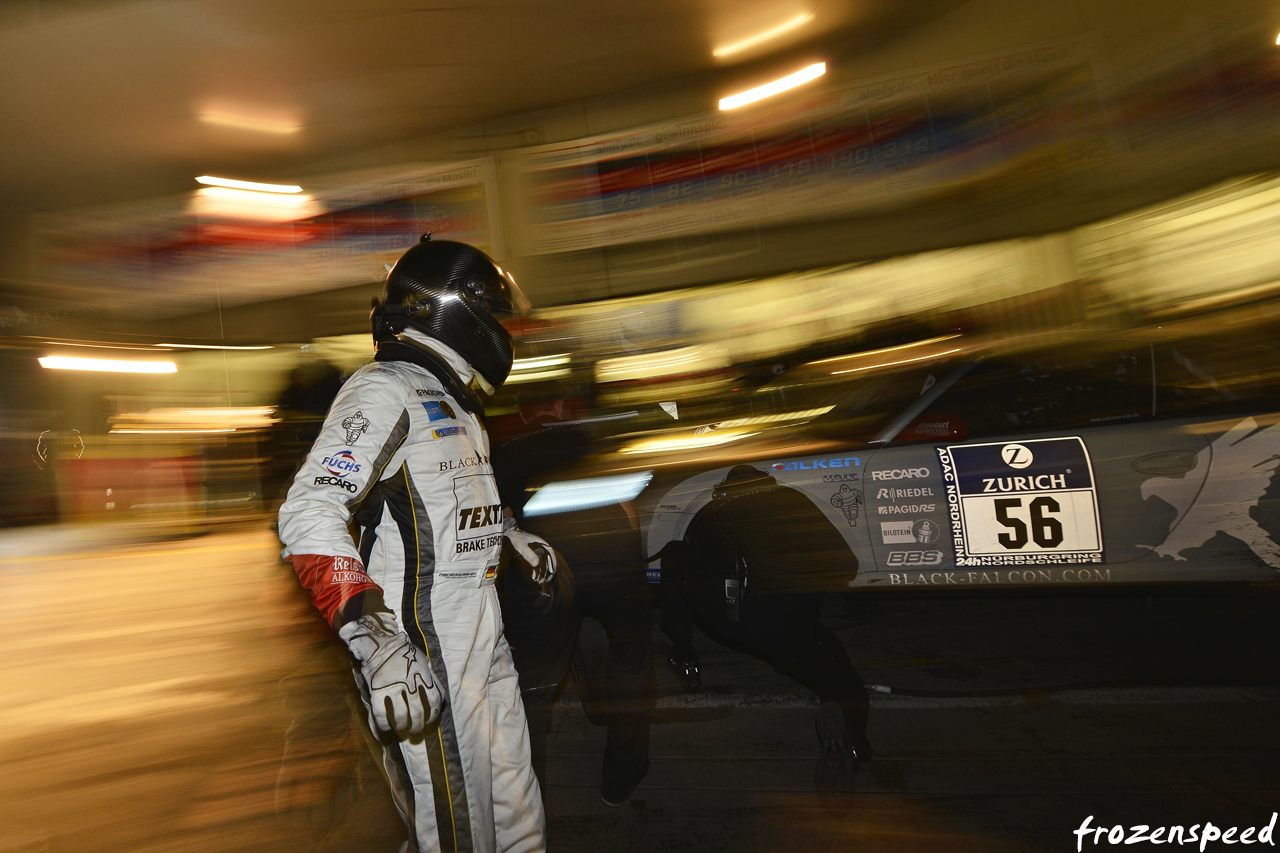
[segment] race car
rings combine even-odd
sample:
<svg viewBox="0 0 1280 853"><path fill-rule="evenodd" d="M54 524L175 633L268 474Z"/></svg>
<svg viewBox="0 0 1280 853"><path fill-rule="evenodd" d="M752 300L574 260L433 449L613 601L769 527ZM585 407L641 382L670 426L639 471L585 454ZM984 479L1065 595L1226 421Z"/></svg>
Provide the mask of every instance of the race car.
<svg viewBox="0 0 1280 853"><path fill-rule="evenodd" d="M525 514L566 513L604 503L633 501L650 560L650 581L660 581L664 557L702 520L713 516L729 549L794 566L797 588L955 588L1217 581L1264 581L1280 579L1280 490L1274 478L1280 459L1280 372L1275 319L1255 310L1159 327L986 344L948 336L815 361L750 395L741 417L628 437L571 473L560 473L529 499Z"/></svg>

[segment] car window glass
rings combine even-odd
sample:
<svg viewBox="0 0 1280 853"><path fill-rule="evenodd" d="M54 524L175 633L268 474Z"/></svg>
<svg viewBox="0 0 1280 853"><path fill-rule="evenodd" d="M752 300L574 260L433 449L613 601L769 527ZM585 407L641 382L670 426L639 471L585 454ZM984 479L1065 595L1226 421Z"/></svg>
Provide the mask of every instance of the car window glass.
<svg viewBox="0 0 1280 853"><path fill-rule="evenodd" d="M1157 348L1156 368L1157 382L1157 410L1162 416L1175 417L1193 414L1221 414L1244 413L1271 404L1280 388L1280 365L1276 345L1269 340L1257 340L1246 336L1184 340Z"/></svg>
<svg viewBox="0 0 1280 853"><path fill-rule="evenodd" d="M865 441L876 437L894 418L928 391L936 382L938 377L951 368L949 364L935 364L930 366L891 374L881 374L853 380L839 386L820 401L820 405L833 406L832 410L812 422L810 430L825 437L849 441Z"/></svg>
<svg viewBox="0 0 1280 853"><path fill-rule="evenodd" d="M946 412L964 425L970 438L1036 431L1070 429L1149 418L1152 413L1150 356L1146 348L1129 352L1080 353L1074 352L1043 352L982 363L939 398L929 409Z"/></svg>

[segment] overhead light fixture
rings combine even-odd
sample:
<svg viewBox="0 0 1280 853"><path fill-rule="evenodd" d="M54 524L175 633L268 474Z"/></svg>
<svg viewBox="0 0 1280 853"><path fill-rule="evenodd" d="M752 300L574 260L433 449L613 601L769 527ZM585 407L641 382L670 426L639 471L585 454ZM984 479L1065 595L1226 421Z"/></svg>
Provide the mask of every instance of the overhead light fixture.
<svg viewBox="0 0 1280 853"><path fill-rule="evenodd" d="M195 178L198 183L208 186L267 193L289 194L302 193L302 187L297 185L282 185L253 182L209 176L200 176Z"/></svg>
<svg viewBox="0 0 1280 853"><path fill-rule="evenodd" d="M785 33L806 23L814 17L813 13L806 12L777 26L742 40L713 50L713 56L717 58L730 55L755 46Z"/></svg>
<svg viewBox="0 0 1280 853"><path fill-rule="evenodd" d="M301 124L287 121L267 119L244 115L210 111L199 114L199 120L205 123L230 128L279 135L287 135L299 132L302 128Z"/></svg>
<svg viewBox="0 0 1280 853"><path fill-rule="evenodd" d="M196 349L219 350L264 350L271 349L274 347L269 345L249 346L211 345L164 343L156 346L180 349Z"/></svg>
<svg viewBox="0 0 1280 853"><path fill-rule="evenodd" d="M721 99L719 105L720 110L729 110L743 106L791 89L825 74L825 62L813 64L790 75L752 89Z"/></svg>
<svg viewBox="0 0 1280 853"><path fill-rule="evenodd" d="M197 216L238 221L288 222L316 215L320 212L319 206L309 194L287 194L239 189L220 186L207 186L198 190L191 199L191 212Z"/></svg>
<svg viewBox="0 0 1280 853"><path fill-rule="evenodd" d="M1280 45L1280 34L1278 34L1276 38L1276 44L1279 45Z"/></svg>
<svg viewBox="0 0 1280 853"><path fill-rule="evenodd" d="M177 373L177 366L172 362L120 360L50 356L37 358L42 368L53 369L127 373L154 374Z"/></svg>

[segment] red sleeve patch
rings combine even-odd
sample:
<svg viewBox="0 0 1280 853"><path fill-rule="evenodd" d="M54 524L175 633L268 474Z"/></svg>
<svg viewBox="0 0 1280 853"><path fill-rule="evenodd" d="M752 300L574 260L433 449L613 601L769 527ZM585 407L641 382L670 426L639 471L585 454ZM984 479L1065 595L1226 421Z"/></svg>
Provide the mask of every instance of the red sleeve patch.
<svg viewBox="0 0 1280 853"><path fill-rule="evenodd" d="M366 573L360 561L350 557L317 555L294 555L289 558L302 585L310 591L313 605L331 625L335 615L347 601L356 595L367 590L381 590Z"/></svg>

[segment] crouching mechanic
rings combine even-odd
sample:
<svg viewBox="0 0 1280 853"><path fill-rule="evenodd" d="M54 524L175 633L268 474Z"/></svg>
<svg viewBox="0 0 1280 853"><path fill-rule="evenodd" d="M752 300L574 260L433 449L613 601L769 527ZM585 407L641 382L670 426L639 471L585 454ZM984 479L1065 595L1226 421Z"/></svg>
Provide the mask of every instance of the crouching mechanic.
<svg viewBox="0 0 1280 853"><path fill-rule="evenodd" d="M383 748L383 765L417 851L531 851L544 849L545 823L538 783L531 767L525 713L493 583L505 537L541 582L555 572L555 556L543 540L521 531L501 510L476 386L489 394L506 380L513 358L511 338L496 318L528 307L514 280L485 255L467 244L429 240L429 235L403 255L389 272L382 302L375 301L372 319L377 356L346 382L331 407L320 434L280 509L279 531L284 551L320 613L331 623L357 660L356 680ZM358 547L347 529L353 517L360 527Z"/></svg>

